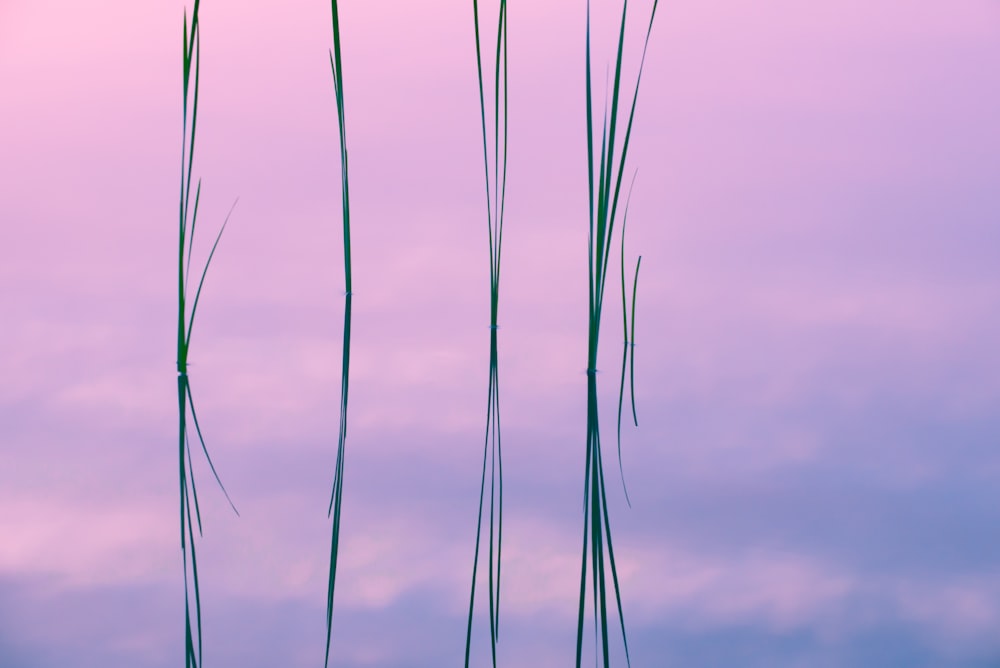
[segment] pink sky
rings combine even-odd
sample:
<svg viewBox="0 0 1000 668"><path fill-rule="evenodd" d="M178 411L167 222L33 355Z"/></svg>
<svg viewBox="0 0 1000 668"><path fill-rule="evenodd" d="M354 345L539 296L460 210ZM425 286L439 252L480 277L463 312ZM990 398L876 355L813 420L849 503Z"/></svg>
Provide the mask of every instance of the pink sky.
<svg viewBox="0 0 1000 668"><path fill-rule="evenodd" d="M609 486L634 665L973 666L1000 658L1000 448L1000 195L1000 3L964 1L661 2L640 94L631 164L639 170L629 221L628 255L642 254L636 360L640 428L625 430L624 456L633 508L628 510L618 483ZM181 129L181 3L5 1L0 7L0 192L4 237L0 255L5 310L0 340L0 666L176 666L182 659L182 576L176 526L174 359L176 205ZM355 298L343 580L335 622L334 658L343 666L440 666L460 663L472 554L487 367L488 269L470 2L347 3L341 8L352 187ZM236 196L240 202L209 275L193 345L192 382L214 459L243 516L236 519L201 469L206 666L316 666L322 657L328 527L325 515L335 451L343 284L328 5L204 0L202 90L196 173L204 177L201 252ZM501 292L501 382L509 511L501 658L505 665L567 666L574 650L585 422L586 200L582 1L557 0L510 4L510 165ZM606 439L612 436L620 340L616 285L611 285L605 335Z"/></svg>

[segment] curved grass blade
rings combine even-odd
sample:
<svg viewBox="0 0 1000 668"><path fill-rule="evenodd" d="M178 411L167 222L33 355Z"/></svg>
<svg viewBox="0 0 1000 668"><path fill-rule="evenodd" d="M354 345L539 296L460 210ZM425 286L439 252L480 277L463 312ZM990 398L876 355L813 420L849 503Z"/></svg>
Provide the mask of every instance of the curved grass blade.
<svg viewBox="0 0 1000 668"><path fill-rule="evenodd" d="M617 438L618 446L617 450L620 475L623 490L628 507L631 508L631 504L623 469L623 464L621 454L621 421L624 403L625 385L630 350L631 346L627 340L623 346L623 353L618 405Z"/></svg>
<svg viewBox="0 0 1000 668"><path fill-rule="evenodd" d="M487 562L488 610L492 666L497 666L503 519L503 486L501 426L499 399L498 348L498 320L500 265L506 184L508 135L507 130L507 17L505 0L499 2L496 27L496 45L493 72L492 127L488 122L479 8L478 0L472 2L481 121L490 266L490 343L488 395L477 525L465 649L465 667L470 666L472 637L480 554L485 550ZM488 514L488 547L482 547L482 533L486 518ZM487 469L489 469L489 508L485 509ZM489 137L492 128L492 143Z"/></svg>
<svg viewBox="0 0 1000 668"><path fill-rule="evenodd" d="M486 496L487 469L490 477L489 504L488 564L490 568L488 577L489 595L489 612L491 647L491 660L496 666L496 644L498 640L499 607L499 588L502 529L502 479L498 373L497 366L497 344L496 329L492 327L486 431L484 445L477 528L466 640L465 665L469 665L471 658L471 638L478 570L483 525L484 503Z"/></svg>
<svg viewBox="0 0 1000 668"><path fill-rule="evenodd" d="M634 366L636 339L635 330L635 319L637 292L638 279L642 256L638 256L633 281L631 311L631 339L629 343L630 352L629 359L630 391L631 406L634 426L639 427L638 423L635 396Z"/></svg>
<svg viewBox="0 0 1000 668"><path fill-rule="evenodd" d="M610 668L610 653L607 568L610 567L611 579L627 664L630 660L619 581L612 541L605 486L598 414L596 367L604 294L620 192L632 129L639 86L658 0L654 0L623 138L619 148L618 141L623 64L628 11L627 0L623 0L614 69L610 85L610 112L606 96L598 153L593 109L594 95L592 79L591 24L591 4L588 0L586 27L586 108L590 221L588 243L589 311L588 340L588 402L584 505L585 515L578 614L576 664L578 668L582 665L588 574L589 569L595 629L595 660ZM625 484L621 459L620 434L626 373L634 337L635 299L638 268L637 264L630 326L626 303L626 288L624 270L624 228L628 205L627 201L622 224L622 279L623 325L625 337L619 398L618 429L618 456L623 488ZM635 412L633 379L631 383L633 416Z"/></svg>
<svg viewBox="0 0 1000 668"><path fill-rule="evenodd" d="M340 406L337 453L328 517L332 516L331 543L327 595L325 659L323 664L329 667L332 638L332 629L335 589L340 542L341 519L343 502L344 468L346 447L351 336L352 290L352 275L350 233L350 211L348 153L346 139L346 119L345 115L340 24L337 0L331 0L331 22L333 38L333 47L329 53L334 89L337 118L341 171L341 185L344 267L346 293L345 299Z"/></svg>
<svg viewBox="0 0 1000 668"><path fill-rule="evenodd" d="M627 505L631 508L631 504L624 475L621 453L621 427L627 365L634 347L634 343L630 338L630 329L626 296L625 265L625 237L628 209L636 175L634 174L627 198L622 220L621 239L621 257L620 262L621 272L622 307L624 339L622 367L619 394L617 421L617 447L618 461L621 479ZM634 388L634 381L631 387L633 415L635 417ZM632 317L634 322L635 288L633 284L633 306ZM636 276L637 281L638 265L637 263Z"/></svg>
<svg viewBox="0 0 1000 668"><path fill-rule="evenodd" d="M191 391L190 379L187 384L187 393L188 403L191 413L192 421L195 427L196 434L201 445L202 449L211 471L231 508L238 517L239 512L222 482L211 457L207 449L197 416ZM193 473L192 475L192 486L194 482Z"/></svg>
<svg viewBox="0 0 1000 668"><path fill-rule="evenodd" d="M187 333L185 343L185 351L189 348L194 319L204 283L208 270L224 231L239 200L237 197L232 206L227 214L210 251L201 275L193 304L188 319ZM193 243L193 235L195 219L192 219L192 232L190 242ZM199 181L198 193L200 194L200 179ZM188 266L190 263L190 253L188 259ZM194 210L197 211L197 202Z"/></svg>
<svg viewBox="0 0 1000 668"><path fill-rule="evenodd" d="M346 297L345 308L344 341L338 445L332 492L328 516L332 516L331 547L328 579L326 624L327 628L325 665L329 665L329 656L332 639L332 627L336 574L339 552L344 473L345 448L347 421L347 410L352 296L349 292Z"/></svg>

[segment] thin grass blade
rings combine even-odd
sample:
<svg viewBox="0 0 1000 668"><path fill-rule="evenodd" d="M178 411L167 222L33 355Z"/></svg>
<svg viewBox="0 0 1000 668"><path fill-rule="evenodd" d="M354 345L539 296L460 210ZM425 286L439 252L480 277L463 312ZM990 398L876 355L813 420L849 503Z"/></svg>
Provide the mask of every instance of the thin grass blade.
<svg viewBox="0 0 1000 668"><path fill-rule="evenodd" d="M331 0L331 24L333 44L329 57L333 82L337 118L341 174L341 195L345 286L346 290L345 300L338 436L336 461L328 515L332 517L330 558L327 594L326 627L326 637L324 665L329 667L332 642L333 616L343 502L344 472L347 434L353 290L351 253L349 175L341 38L338 0Z"/></svg>

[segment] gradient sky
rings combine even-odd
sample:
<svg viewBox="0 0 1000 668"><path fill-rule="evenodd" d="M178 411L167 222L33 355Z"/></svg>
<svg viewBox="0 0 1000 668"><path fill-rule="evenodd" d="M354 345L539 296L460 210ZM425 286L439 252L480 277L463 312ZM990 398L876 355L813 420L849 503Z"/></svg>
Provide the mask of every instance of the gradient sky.
<svg viewBox="0 0 1000 668"><path fill-rule="evenodd" d="M640 94L631 158L637 172L626 253L642 254L635 381L641 427L624 431L623 456L632 509L609 471L609 495L634 666L681 667L997 666L1000 662L1000 7L996 0L730 0L661 2ZM174 351L177 188L180 156L182 2L0 0L0 265L3 308L0 355L0 667L176 667L183 662L183 588L177 517ZM353 208L354 322L345 508L333 649L334 666L424 668L460 665L473 550L488 367L488 255L470 2L344 2L341 8ZM241 197L206 284L192 350L192 382L209 447L243 517L235 518L199 461L205 536L200 545L206 667L313 667L322 663L329 524L326 516L336 445L343 284L335 110L328 60L330 7L323 2L203 0L198 173L203 177L200 258L231 203ZM501 295L500 363L507 504L500 660L504 666L570 666L574 653L586 416L587 193L582 0L535 0L510 4L510 160ZM620 314L612 284L602 350L606 439L616 406ZM480 626L475 665L486 666L488 649ZM607 46L615 26L598 20L599 46Z"/></svg>

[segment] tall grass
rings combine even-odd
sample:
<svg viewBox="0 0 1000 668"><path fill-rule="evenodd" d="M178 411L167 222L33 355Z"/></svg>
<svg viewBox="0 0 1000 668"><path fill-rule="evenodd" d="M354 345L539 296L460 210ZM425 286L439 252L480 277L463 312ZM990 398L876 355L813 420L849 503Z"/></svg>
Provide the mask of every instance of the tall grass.
<svg viewBox="0 0 1000 668"><path fill-rule="evenodd" d="M338 126L341 169L342 216L345 284L346 293L344 319L340 409L337 453L332 491L328 514L332 516L332 526L327 598L325 667L329 665L332 634L333 609L339 549L343 492L344 468L348 402L352 299L349 186L342 68L340 25L337 0L331 0L333 47L329 54L333 79Z"/></svg>
<svg viewBox="0 0 1000 668"><path fill-rule="evenodd" d="M498 361L498 317L500 266L506 183L507 145L507 20L505 0L500 0L496 28L496 47L493 74L493 93L492 126L488 121L483 71L484 62L481 44L479 3L472 0L483 146L488 237L490 261L490 344L487 406L479 505L465 650L465 667L469 667L480 551L485 551L488 562L488 608L492 666L496 667L499 620L503 503L503 486ZM487 471L489 471L488 545L482 549L482 532L484 524L484 503L486 496ZM492 128L492 144L489 136Z"/></svg>
<svg viewBox="0 0 1000 668"><path fill-rule="evenodd" d="M588 250L589 288L587 436L584 500L585 513L577 631L576 665L581 667L589 571L595 629L595 652L606 668L610 666L609 628L614 624L609 618L608 589L609 572L627 663L630 659L608 510L598 414L597 357L604 293L622 184L641 76L658 1L653 2L638 73L629 105L623 109L620 104L622 93L622 69L628 11L627 0L623 2L611 94L606 96L599 136L595 124L591 43L591 4L588 0L586 28L586 108L590 218ZM626 110L628 115L623 136L619 137L620 112ZM628 323L626 318L625 333L628 342ZM610 112L606 106L610 96Z"/></svg>
<svg viewBox="0 0 1000 668"><path fill-rule="evenodd" d="M235 512L235 507L225 490L206 447L195 409L188 372L188 363L194 319L207 271L229 219L228 214L221 227L202 270L193 301L188 309L188 288L191 281L191 263L201 186L199 178L192 201L191 194L197 120L200 66L200 45L199 0L195 0L189 26L185 7L183 39L183 124L179 210L177 380L179 426L179 463L181 539L185 584L185 663L188 668L198 668L203 658L201 601L195 541L195 526L198 536L202 536L202 523L195 481L188 423L188 409L197 439L215 478Z"/></svg>

